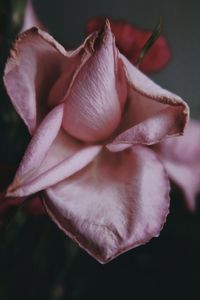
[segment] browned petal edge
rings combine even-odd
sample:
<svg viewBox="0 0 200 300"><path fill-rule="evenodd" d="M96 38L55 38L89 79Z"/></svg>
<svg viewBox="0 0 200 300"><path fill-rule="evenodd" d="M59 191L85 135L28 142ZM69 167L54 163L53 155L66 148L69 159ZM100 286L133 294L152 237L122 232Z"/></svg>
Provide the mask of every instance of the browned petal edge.
<svg viewBox="0 0 200 300"><path fill-rule="evenodd" d="M99 45L104 44L105 44L106 40L106 34L109 34L110 33L114 39L114 36L111 30L111 28L109 20L106 17L105 21L100 29L96 31L97 37L96 35L96 39L94 45L94 49L98 48Z"/></svg>
<svg viewBox="0 0 200 300"><path fill-rule="evenodd" d="M166 96L158 96L158 97L148 94L143 91L139 89L131 82L130 83L129 76L127 69L124 63L122 58L119 58L122 62L126 76L128 83L129 87L131 88L135 91L143 96L147 97L154 101L160 102L160 103L169 105L174 106L179 106L183 108L182 111L183 116L184 120L182 128L182 130L179 134L171 135L169 136L173 136L182 135L184 134L185 125L186 126L189 120L190 116L190 109L187 103L177 96L177 98L173 97L174 98L170 98ZM142 73L144 77L145 75L146 79L148 77L146 75ZM152 81L149 77L148 80ZM142 72L140 71L138 70L138 72Z"/></svg>
<svg viewBox="0 0 200 300"><path fill-rule="evenodd" d="M19 47L22 42L28 39L33 36L37 36L38 35L40 37L56 49L62 54L66 57L67 53L63 46L58 43L55 39L46 32L36 27L33 27L19 34L13 43L11 47L9 56L8 57L4 75L5 75L12 69L13 65L17 64L18 64L18 62L17 58L19 54ZM9 59L11 59L15 60L15 64L14 63L9 66L8 67L8 63L10 63Z"/></svg>
<svg viewBox="0 0 200 300"><path fill-rule="evenodd" d="M88 254L97 260L100 264L105 264L109 262L120 255L132 249L147 243L153 238L158 237L166 222L169 213L170 199L169 195L170 189L170 184L169 180L168 175L159 157L156 155L157 158L163 170L163 177L166 182L166 194L165 192L166 205L160 218L161 221L159 226L157 228L151 235L152 236L142 239L135 244L131 244L131 243L126 246L119 249L116 253L109 257L103 260L101 256L97 253L94 257L93 253L87 248L87 243L86 243L84 238L78 234L79 233L73 235L73 234L66 229L65 229L52 212L48 207L47 203L46 205L46 200L48 203L48 196L46 192L43 195L42 199L43 205L47 213L55 224L57 225L60 230L61 230L69 237L78 244L80 248L84 249ZM65 222L69 222L63 216L62 219ZM70 223L68 227L71 227Z"/></svg>
<svg viewBox="0 0 200 300"><path fill-rule="evenodd" d="M16 60L15 64L17 64L17 59L19 52L19 47L22 42L32 37L33 36L38 36L48 43L61 53L63 55L67 57L71 57L75 55L82 49L83 49L94 34L90 34L85 40L81 46L77 48L78 49L68 51L59 43L48 33L42 30L37 27L33 27L19 34L16 38L11 46L10 52L8 58L7 57L7 62L11 59ZM5 73L4 72L5 76L10 70L13 66L12 64L8 69L8 63L6 64Z"/></svg>

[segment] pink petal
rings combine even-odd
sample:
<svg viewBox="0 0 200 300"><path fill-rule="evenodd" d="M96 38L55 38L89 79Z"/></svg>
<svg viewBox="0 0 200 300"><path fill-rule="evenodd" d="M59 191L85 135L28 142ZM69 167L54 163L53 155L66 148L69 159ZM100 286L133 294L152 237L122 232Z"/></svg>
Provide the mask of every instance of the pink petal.
<svg viewBox="0 0 200 300"><path fill-rule="evenodd" d="M63 123L65 130L73 136L83 141L92 142L101 140L109 136L117 127L120 121L121 115L121 107L120 98L122 97L121 101L124 102L126 98L126 91L119 94L117 84L121 79L116 76L118 66L116 65L117 57L117 51L115 47L113 36L110 30L109 24L107 21L102 31L99 32L94 42L92 55L79 71L65 100L65 107Z"/></svg>
<svg viewBox="0 0 200 300"><path fill-rule="evenodd" d="M21 197L30 195L39 191L47 188L69 177L83 168L89 164L99 152L101 150L101 146L89 146L82 149L73 155L67 157L62 161L56 165L42 172L40 172L40 169L32 176L22 185L18 186L15 190L11 192L9 190L9 196L19 196ZM45 167L42 164L42 171L44 167L46 169L46 164Z"/></svg>
<svg viewBox="0 0 200 300"><path fill-rule="evenodd" d="M60 181L78 171L90 162L97 154L100 150L102 146L89 146L82 144L70 137L60 129L63 115L63 103L52 110L43 121L37 130L30 143L23 158L15 177L14 180L7 190L7 196L18 197L22 197L30 195L46 188Z"/></svg>
<svg viewBox="0 0 200 300"><path fill-rule="evenodd" d="M87 37L81 46L75 50L67 52L68 58L67 63L63 69L63 71L61 74L52 86L50 92L48 96L48 103L50 106L54 106L61 102L63 102L63 98L67 95L68 91L72 84L77 74L85 63L91 57L94 40L96 35L95 34L91 34L91 35Z"/></svg>
<svg viewBox="0 0 200 300"><path fill-rule="evenodd" d="M48 34L36 28L33 28L21 34L15 42L6 65L4 77L4 81L6 88L15 108L28 127L29 131L33 134L38 124L44 117L48 111L48 95L54 83L66 68L68 68L71 78L79 62L80 58L77 52L75 53L77 60L75 60L74 55L67 53L63 47L59 44ZM70 63L72 59L74 63Z"/></svg>
<svg viewBox="0 0 200 300"><path fill-rule="evenodd" d="M161 229L166 219L169 203L169 187L168 180L162 165L153 151L143 146L136 146L132 148L119 153L111 153L105 149L94 161L94 162L73 176L48 189L47 194L48 198L44 201L47 211L56 224L90 254L100 262L105 263L122 253L130 249L145 243L153 237L158 236Z"/></svg>
<svg viewBox="0 0 200 300"><path fill-rule="evenodd" d="M31 175L42 163L50 147L58 134L61 126L63 115L63 109L64 105L62 104L52 110L46 117L38 128L29 145L18 169L12 187L14 188L15 184L19 185L26 181Z"/></svg>
<svg viewBox="0 0 200 300"><path fill-rule="evenodd" d="M182 190L188 208L194 211L195 205L195 196L200 190L200 123L194 120L189 122L188 126L186 128L184 135L181 137L166 140L158 147L160 154L161 158L170 177L172 181L176 183L178 187Z"/></svg>
<svg viewBox="0 0 200 300"><path fill-rule="evenodd" d="M129 88L129 98L117 136L106 146L112 151L118 151L122 148L122 144L128 148L132 144L142 144L149 145L157 143L169 136L173 136L182 134L189 115L189 109L186 103L178 96L173 94L157 85L138 70L130 63L128 61L125 57L121 56L125 66Z"/></svg>
<svg viewBox="0 0 200 300"><path fill-rule="evenodd" d="M133 25L123 21L111 21L111 28L114 35L116 39L116 43L121 53L125 55L133 64L136 64L137 60L144 45L150 36L152 32L141 29ZM156 72L163 68L167 64L171 57L171 51L168 44L166 40L163 36L160 36L145 56L141 64L140 65L140 69L145 73L149 73ZM95 30L97 30L101 27L103 23L105 18L100 18L99 17L90 19L87 25L87 33L91 33Z"/></svg>

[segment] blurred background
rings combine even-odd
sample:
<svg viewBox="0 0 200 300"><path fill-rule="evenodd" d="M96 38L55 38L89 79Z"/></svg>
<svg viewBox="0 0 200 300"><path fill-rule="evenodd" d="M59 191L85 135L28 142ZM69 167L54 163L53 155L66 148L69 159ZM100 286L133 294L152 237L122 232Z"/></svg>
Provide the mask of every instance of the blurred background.
<svg viewBox="0 0 200 300"><path fill-rule="evenodd" d="M200 210L197 198L197 211L192 214L185 209L180 194L172 188L171 212L159 238L154 239L145 246L141 246L128 252L106 265L100 265L61 233L54 224L45 216L36 216L17 213L7 228L0 231L0 300L18 299L23 300L49 300L66 299L70 300L129 299L200 299L199 287L200 271ZM200 87L199 83L200 73L199 57L200 35L199 1L173 0L166 1L158 0L149 1L141 0L100 0L68 1L34 0L33 4L37 15L40 20L53 36L62 44L72 47L76 47L84 40L87 22L91 17L100 16L107 16L116 20L123 20L142 28L152 30L162 15L164 22L162 34L167 38L172 50L173 57L169 64L160 72L150 76L160 85L178 94L190 104L192 118L200 119ZM19 161L29 140L29 136L24 126L15 113L7 97L3 94L1 107L1 147L0 151L1 163L15 166ZM5 8L6 0L0 0L0 4Z"/></svg>

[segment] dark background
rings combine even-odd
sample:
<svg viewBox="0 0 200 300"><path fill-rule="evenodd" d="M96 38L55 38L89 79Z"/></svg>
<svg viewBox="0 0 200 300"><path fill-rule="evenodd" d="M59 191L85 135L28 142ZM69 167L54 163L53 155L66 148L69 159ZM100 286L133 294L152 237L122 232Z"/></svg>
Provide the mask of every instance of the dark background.
<svg viewBox="0 0 200 300"><path fill-rule="evenodd" d="M0 300L85 300L152 299L200 299L200 212L197 199L197 208L196 213L192 214L185 209L180 195L174 188L172 191L171 212L160 236L144 246L139 247L128 252L106 265L100 265L68 239L57 228L48 218L43 216L37 217L18 214L1 238L0 257ZM153 29L161 15L164 20L163 34L167 37L173 52L173 58L169 65L160 73L152 76L154 80L166 88L182 96L190 104L192 117L200 118L200 71L199 67L200 25L200 1L146 1L142 0L134 1L129 0L117 1L94 1L90 0L76 1L63 1L35 0L33 2L40 19L59 42L73 46L77 46L83 41L87 20L93 16L106 15L116 19L122 19L146 29ZM14 140L8 142L5 138L7 153L1 152L9 162L17 159L12 157Z"/></svg>

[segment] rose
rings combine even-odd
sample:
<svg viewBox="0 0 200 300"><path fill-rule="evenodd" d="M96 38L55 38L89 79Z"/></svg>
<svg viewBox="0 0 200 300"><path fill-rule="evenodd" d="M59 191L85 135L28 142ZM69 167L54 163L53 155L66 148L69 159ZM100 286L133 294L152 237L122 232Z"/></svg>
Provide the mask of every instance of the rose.
<svg viewBox="0 0 200 300"><path fill-rule="evenodd" d="M107 20L103 29L90 35L78 49L68 53L48 34L35 28L22 34L15 43L5 69L4 82L13 104L33 136L13 181L7 192L8 196L22 197L30 195L38 191L45 190L43 202L49 215L61 229L100 262L105 263L127 250L146 242L154 236L158 235L166 219L169 203L169 187L167 175L156 153L147 146L160 142L166 137L182 134L188 118L188 108L185 102L179 97L163 89L154 83L133 66L117 49Z"/></svg>
<svg viewBox="0 0 200 300"><path fill-rule="evenodd" d="M152 33L151 31L144 30L128 23L123 21L115 20L111 20L111 27L112 31L115 36L117 46L122 54L123 54L135 65L139 56L140 52L145 44ZM170 61L171 57L171 50L164 36L160 36L148 51L140 65L140 69L145 73L151 73L159 71ZM104 22L104 18L97 17L89 20L87 24L87 33L90 33L100 28Z"/></svg>

